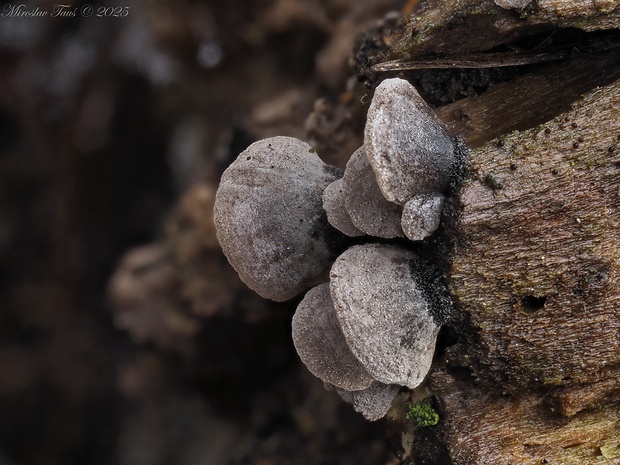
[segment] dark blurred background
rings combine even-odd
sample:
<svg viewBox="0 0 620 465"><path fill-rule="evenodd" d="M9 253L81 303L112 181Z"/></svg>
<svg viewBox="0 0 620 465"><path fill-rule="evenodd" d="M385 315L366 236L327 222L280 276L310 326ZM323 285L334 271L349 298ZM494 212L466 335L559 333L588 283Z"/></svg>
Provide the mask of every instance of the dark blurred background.
<svg viewBox="0 0 620 465"><path fill-rule="evenodd" d="M383 464L391 461L382 423L368 424L304 370L291 348L289 323L296 302L273 305L247 290L228 266L215 239L211 213L216 184L223 169L253 140L274 135L292 135L314 143L325 160L339 165L360 141L361 129L354 113L337 113L335 103L356 102L360 89L348 62L360 32L384 26L408 2L389 0L160 0L124 3L65 1L67 15L52 17L55 2L1 3L0 26L0 464ZM24 16L37 10L49 12L45 18Z"/></svg>

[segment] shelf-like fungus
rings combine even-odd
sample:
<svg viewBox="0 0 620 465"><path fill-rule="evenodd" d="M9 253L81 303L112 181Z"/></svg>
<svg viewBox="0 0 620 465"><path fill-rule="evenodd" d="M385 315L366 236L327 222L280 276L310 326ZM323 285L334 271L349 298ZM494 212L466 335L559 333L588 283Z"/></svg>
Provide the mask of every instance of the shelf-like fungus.
<svg viewBox="0 0 620 465"><path fill-rule="evenodd" d="M330 273L330 289L339 322L346 341L351 351L375 380L385 384L393 384L415 388L422 382L431 365L439 326L434 320L424 291L416 279L412 268L416 260L414 253L400 247L377 244L368 244L349 248L335 261Z"/></svg>
<svg viewBox="0 0 620 465"><path fill-rule="evenodd" d="M276 137L256 142L242 152L223 174L215 201L214 216L218 239L227 258L245 283L263 297L278 301L288 300L308 288L322 281L331 263L339 251L339 233L328 224L322 205L322 196L325 188L342 175L341 171L322 162L313 149L306 143L290 137Z"/></svg>
<svg viewBox="0 0 620 465"><path fill-rule="evenodd" d="M411 240L415 241L422 240L432 234L439 227L444 201L444 196L440 194L422 194L414 197L403 206L401 225L405 235Z"/></svg>
<svg viewBox="0 0 620 465"><path fill-rule="evenodd" d="M337 319L330 293L329 284L324 283L309 290L297 309L292 321L292 337L297 353L310 372L325 382L339 389L350 391L355 391L369 388L372 383L373 379L351 352L346 342Z"/></svg>
<svg viewBox="0 0 620 465"><path fill-rule="evenodd" d="M216 198L214 215L218 238L227 257L244 282L262 296L275 300L286 300L313 286L299 305L292 321L293 342L302 361L312 373L321 379L369 420L376 420L384 416L402 386L413 389L420 385L430 369L440 325L450 313L451 305L436 271L404 246L370 243L353 246L341 254L346 236L357 237L356 241L404 238L419 242L438 229L445 197L455 186L467 149L438 119L409 83L401 79L388 79L377 88L368 113L363 146L352 155L344 172L324 164L309 145L293 138L277 137L256 142L240 155L224 173Z"/></svg>

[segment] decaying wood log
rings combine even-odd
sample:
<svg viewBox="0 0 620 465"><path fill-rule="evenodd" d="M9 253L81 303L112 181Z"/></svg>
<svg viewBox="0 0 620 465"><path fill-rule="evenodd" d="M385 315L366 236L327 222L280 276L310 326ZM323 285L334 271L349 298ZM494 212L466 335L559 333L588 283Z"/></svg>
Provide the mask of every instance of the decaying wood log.
<svg viewBox="0 0 620 465"><path fill-rule="evenodd" d="M448 339L456 335L458 342L442 351L426 388L434 392L441 419L437 425L424 427L406 422L403 404L392 409L391 434L401 447L401 457L417 464L620 464L620 80L620 5L617 1L545 0L534 2L475 0L426 0L407 18L401 34L392 38L396 43L378 64L370 64L370 78L403 71L412 81L421 80L419 68L443 68L452 60L459 68L506 66L545 52L550 63L519 69L508 82L495 82L487 91L463 92L467 97L437 109L438 116L473 147L467 177L454 197L452 223L445 229L452 243L446 274L456 309Z"/></svg>
<svg viewBox="0 0 620 465"><path fill-rule="evenodd" d="M592 91L570 111L532 130L514 133L474 151L470 160L471 175L459 191L459 216L455 224L456 240L451 259L450 288L460 313L467 316L467 352L479 363L478 369L506 385L520 387L533 384L556 385L593 382L620 374L620 209L620 82Z"/></svg>
<svg viewBox="0 0 620 465"><path fill-rule="evenodd" d="M453 225L454 245L450 258L449 286L456 305L460 342L450 347L430 379L430 387L437 397L442 419L437 426L415 428L411 455L419 464L610 464L620 461L620 175L620 81L589 93L566 113L534 129L510 134L471 152L469 175L456 195L458 215Z"/></svg>
<svg viewBox="0 0 620 465"><path fill-rule="evenodd" d="M372 81L397 73L403 73L415 84L424 87L430 81L441 88L440 82L455 95L438 98L437 93L429 90L425 98L436 102L438 115L458 135L464 138L470 147L476 147L507 132L534 127L569 109L571 103L593 88L606 85L620 78L620 3L613 1L592 2L556 0L534 2L510 0L452 0L446 1L428 0L419 3L417 10L406 18L402 30L393 34L387 42L393 44L385 54L376 54L367 68L358 63L361 73ZM522 7L504 8L498 4L526 4ZM499 69L507 70L500 77L495 74Z"/></svg>
<svg viewBox="0 0 620 465"><path fill-rule="evenodd" d="M552 31L554 27L565 28L577 28L583 31L596 31L616 29L620 26L620 4L614 0L544 0L519 2L514 0L507 1L479 0L428 0L420 3L419 8L407 18L405 27L397 45L392 47L391 59L408 58L435 52L451 55L489 50L496 46L509 43L516 39L539 32ZM500 3L518 4L524 3L524 7L504 8L499 6Z"/></svg>
<svg viewBox="0 0 620 465"><path fill-rule="evenodd" d="M560 464L565 465L607 465L620 463L620 404L610 405L582 412L571 417L565 417L549 408L539 393L522 393L516 397L486 390L468 380L458 379L442 372L436 372L430 383L442 400L443 416L440 425L419 433L414 446L421 458L417 463L518 465ZM444 438L443 448L432 447L439 437ZM425 444L419 439L426 436Z"/></svg>
<svg viewBox="0 0 620 465"><path fill-rule="evenodd" d="M482 95L463 99L437 109L437 114L450 128L456 134L464 138L470 148L478 147L488 141L514 130L521 130L537 126L570 109L570 105L582 95L594 87L606 85L620 78L620 48L610 51L577 57L561 63L550 64L541 69L513 80L495 85Z"/></svg>

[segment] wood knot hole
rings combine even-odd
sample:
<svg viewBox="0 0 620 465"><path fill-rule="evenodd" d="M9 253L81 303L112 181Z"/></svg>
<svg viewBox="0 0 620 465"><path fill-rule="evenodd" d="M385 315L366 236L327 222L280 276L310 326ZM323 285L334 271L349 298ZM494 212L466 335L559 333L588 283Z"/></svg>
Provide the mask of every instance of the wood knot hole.
<svg viewBox="0 0 620 465"><path fill-rule="evenodd" d="M543 309L546 302L546 296L540 297L535 296L531 295L527 295L521 299L521 304L523 309L529 312L533 312Z"/></svg>

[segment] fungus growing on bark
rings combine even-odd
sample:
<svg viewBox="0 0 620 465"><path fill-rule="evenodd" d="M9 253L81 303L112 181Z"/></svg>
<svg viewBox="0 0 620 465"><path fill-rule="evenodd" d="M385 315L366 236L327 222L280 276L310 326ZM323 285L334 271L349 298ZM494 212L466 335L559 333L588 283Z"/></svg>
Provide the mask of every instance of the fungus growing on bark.
<svg viewBox="0 0 620 465"><path fill-rule="evenodd" d="M352 353L345 339L338 321L330 292L330 284L324 283L309 290L295 312L292 323L292 334L295 347L300 358L310 372L322 380L327 389L336 391L344 401L352 405L355 410L372 422L385 416L400 389L399 385L387 385L375 380Z"/></svg>
<svg viewBox="0 0 620 465"><path fill-rule="evenodd" d="M364 141L368 159L383 197L390 203L406 206L400 227L411 240L421 240L433 233L439 224L443 202L442 195L450 186L461 167L466 149L439 119L410 83L402 79L392 78L384 81L377 87L369 110L364 136Z"/></svg>
<svg viewBox="0 0 620 465"><path fill-rule="evenodd" d="M398 394L400 387L396 385L388 385L374 381L371 386L363 390L355 391L347 391L336 388L336 391L344 401L352 405L355 411L361 414L369 421L375 421L384 417L390 408L392 403Z"/></svg>
<svg viewBox="0 0 620 465"><path fill-rule="evenodd" d="M378 87L369 110L364 145L353 154L344 172L324 164L307 144L292 138L278 137L257 142L240 155L224 174L216 197L215 216L218 238L227 257L246 284L263 296L276 300L285 300L314 285L299 305L292 322L293 341L300 358L310 371L334 389L368 419L375 420L385 415L401 386L413 389L423 381L431 365L440 324L449 313L450 303L432 268L403 246L370 243L351 247L338 257L332 238L344 239L335 229L351 237L372 236L388 239L405 237L419 242L438 228L444 200L462 164L465 148L438 119L409 83L400 79L388 79ZM329 276L325 273L335 258Z"/></svg>
<svg viewBox="0 0 620 465"><path fill-rule="evenodd" d="M324 164L308 144L290 137L275 137L256 142L242 152L223 174L215 201L214 216L218 239L227 258L245 283L263 297L278 301L287 300L324 279L324 275L338 251L333 238L339 234L328 223L322 205L323 190L342 175L339 169Z"/></svg>
<svg viewBox="0 0 620 465"><path fill-rule="evenodd" d="M405 235L411 240L415 241L424 239L432 234L438 227L440 222L444 199L443 195L439 194L423 194L414 197L403 206L401 225Z"/></svg>
<svg viewBox="0 0 620 465"><path fill-rule="evenodd" d="M422 382L431 365L439 327L434 320L424 292L412 273L412 265L416 258L413 253L400 247L377 244L367 244L350 248L337 259L330 272L330 288L337 316L345 339L351 351L375 380L385 384L395 384L414 388Z"/></svg>

